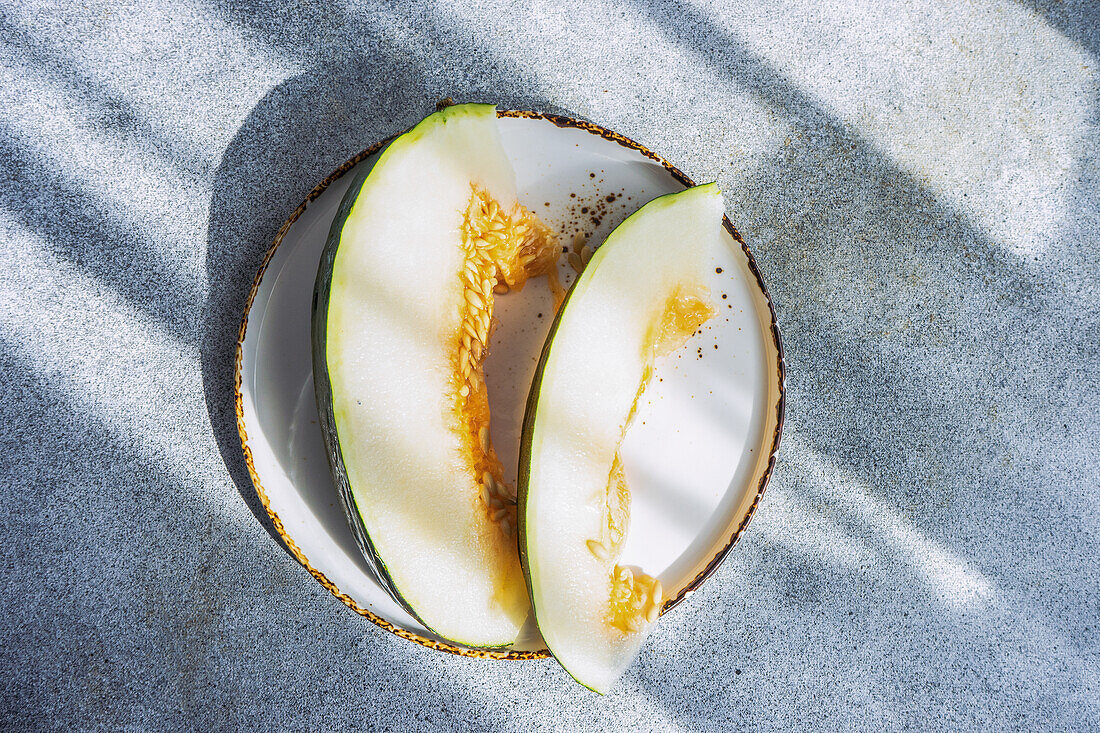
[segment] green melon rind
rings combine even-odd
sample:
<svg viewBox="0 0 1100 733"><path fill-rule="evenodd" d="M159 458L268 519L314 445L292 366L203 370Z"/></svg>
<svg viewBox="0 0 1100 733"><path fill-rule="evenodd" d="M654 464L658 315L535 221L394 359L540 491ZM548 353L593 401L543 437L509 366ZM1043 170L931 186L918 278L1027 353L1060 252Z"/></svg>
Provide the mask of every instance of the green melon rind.
<svg viewBox="0 0 1100 733"><path fill-rule="evenodd" d="M396 602L426 628L441 638L448 638L427 624L403 595L390 574L385 562L377 551L363 521L349 481L337 430L327 356L329 343L336 341L328 337L329 304L335 272L336 260L345 223L352 214L360 197L371 185L370 174L392 154L417 142L436 127L460 116L471 115L496 118L496 106L484 104L467 104L448 107L427 117L410 130L396 138L371 161L364 162L349 186L334 217L320 261L314 291L312 311L312 354L316 398L321 427L331 472L344 512L360 550L375 570L379 581ZM448 640L482 649L502 649L510 645L471 645L454 638Z"/></svg>
<svg viewBox="0 0 1100 733"><path fill-rule="evenodd" d="M568 292L552 323L538 362L526 404L522 430L518 471L517 494L518 507L517 518L520 561L536 622L545 641L547 636L543 631L536 602L532 577L532 554L527 535L527 508L533 449L532 441L542 390L543 376L551 355L553 343L564 314L574 296L587 290L595 272L604 258L607 248L613 246L627 235L643 214L650 214L674 204L679 198L697 192L708 192L717 188L717 183L708 183L678 192L663 195L650 201L621 223L596 250L589 262ZM599 690L577 677L569 668L562 664L563 669L577 682L588 689L601 695L606 694L606 690ZM549 651L554 655L554 648L546 641Z"/></svg>
<svg viewBox="0 0 1100 733"><path fill-rule="evenodd" d="M423 622L398 590L364 526L349 481L337 432L331 384L327 366L327 350L329 341L327 327L334 266L343 228L370 173L379 160L380 156L373 161L365 162L356 174L343 198L333 221L320 261L314 291L312 314L312 344L315 390L320 422L331 474L335 483L343 510L361 551L375 571L376 576L390 595L411 615Z"/></svg>

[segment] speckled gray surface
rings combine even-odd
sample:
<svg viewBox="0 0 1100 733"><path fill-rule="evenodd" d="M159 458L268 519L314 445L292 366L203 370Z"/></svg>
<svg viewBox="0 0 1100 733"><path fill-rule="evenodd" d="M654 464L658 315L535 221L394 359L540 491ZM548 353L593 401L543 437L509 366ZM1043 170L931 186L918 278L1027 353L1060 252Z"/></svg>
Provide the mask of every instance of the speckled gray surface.
<svg viewBox="0 0 1100 733"><path fill-rule="evenodd" d="M0 471L0 718L9 729L616 729L1100 729L1100 136L1097 123L1100 18L1093 2L825 2L643 0L378 4L189 0L132 5L7 0L0 7L0 343L3 467ZM443 655L390 636L344 609L274 542L254 515L230 411L230 353L247 285L278 225L317 181L352 153L419 118L441 96L568 112L619 130L726 190L729 213L752 245L778 307L789 369L787 430L773 484L747 535L715 577L660 628L614 694L602 699L573 685L553 662L489 663Z"/></svg>

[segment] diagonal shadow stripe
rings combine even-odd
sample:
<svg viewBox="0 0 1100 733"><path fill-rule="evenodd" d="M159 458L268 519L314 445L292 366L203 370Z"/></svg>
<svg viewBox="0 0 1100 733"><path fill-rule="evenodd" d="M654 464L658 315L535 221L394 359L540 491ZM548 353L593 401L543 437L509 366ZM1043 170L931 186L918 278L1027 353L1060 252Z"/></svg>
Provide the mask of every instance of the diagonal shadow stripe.
<svg viewBox="0 0 1100 733"><path fill-rule="evenodd" d="M88 103L96 111L96 116L91 122L97 126L125 136L127 145L156 153L173 167L174 174L187 176L191 183L198 184L209 174L210 162L201 159L156 124L156 120L133 104L126 96L100 80L83 67L68 60L59 52L31 34L13 24L0 9L0 43L14 50L24 64L34 66L54 83Z"/></svg>
<svg viewBox="0 0 1100 733"><path fill-rule="evenodd" d="M201 308L203 293L166 262L159 252L157 243L103 211L98 202L79 185L53 169L50 164L21 141L4 121L0 119L0 204L29 229L38 232L54 253L77 266L118 293L150 319L153 326L165 329L184 345L195 345L198 337L197 315Z"/></svg>

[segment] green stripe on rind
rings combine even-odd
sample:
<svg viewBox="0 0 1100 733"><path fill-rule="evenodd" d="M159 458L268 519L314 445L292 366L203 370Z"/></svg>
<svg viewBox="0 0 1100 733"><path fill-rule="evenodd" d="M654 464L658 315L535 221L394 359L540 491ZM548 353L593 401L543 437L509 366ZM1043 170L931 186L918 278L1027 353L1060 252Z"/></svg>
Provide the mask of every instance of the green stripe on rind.
<svg viewBox="0 0 1100 733"><path fill-rule="evenodd" d="M527 539L527 507L533 446L532 442L543 378L556 334L569 304L574 295L587 289L605 255L607 247L623 237L643 214L667 207L684 198L717 190L717 183L712 182L654 198L621 223L595 251L592 257L568 292L552 323L538 362L526 404L522 429L517 484L517 530L519 534L519 555L536 623L549 651L558 658L540 622L531 573L530 552ZM569 668L562 664L563 669L579 684L601 695L605 694L577 677Z"/></svg>

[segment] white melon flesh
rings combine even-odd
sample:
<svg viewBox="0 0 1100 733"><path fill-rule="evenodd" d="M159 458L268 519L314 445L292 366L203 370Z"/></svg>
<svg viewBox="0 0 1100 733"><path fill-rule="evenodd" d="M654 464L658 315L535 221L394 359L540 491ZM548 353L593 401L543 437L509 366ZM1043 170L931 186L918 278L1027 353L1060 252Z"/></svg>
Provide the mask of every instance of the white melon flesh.
<svg viewBox="0 0 1100 733"><path fill-rule="evenodd" d="M723 203L717 185L709 184L653 200L619 226L598 249L572 289L549 341L529 399L520 472L521 549L538 627L551 652L574 678L597 692L607 692L636 655L662 603L652 597L652 580L632 567L629 574L616 564L628 523L630 495L623 480L618 450L632 419L637 400L651 377L654 360L682 345L713 312L703 276L726 245L722 233ZM635 610L629 603L636 597L641 607Z"/></svg>
<svg viewBox="0 0 1100 733"><path fill-rule="evenodd" d="M319 272L318 291L322 299L327 278L327 309L315 323L315 338L323 338L320 356L315 348L315 369L328 373L329 394L317 393L323 419L328 398L335 431L326 428L336 481L350 487L349 517L362 543L399 598L426 626L442 637L472 646L491 647L513 643L530 610L516 549L514 508L505 500L500 463L487 441L488 409L480 367L488 337L494 285L520 286L525 278L545 269L556 246L541 225L517 203L515 176L501 144L494 107L462 104L432 115L387 147L366 177L342 226L337 220L329 247L337 246L330 271ZM509 239L491 240L495 247L475 247L470 241L492 219L504 222Z"/></svg>

